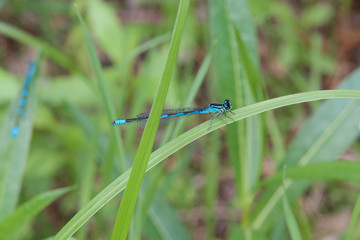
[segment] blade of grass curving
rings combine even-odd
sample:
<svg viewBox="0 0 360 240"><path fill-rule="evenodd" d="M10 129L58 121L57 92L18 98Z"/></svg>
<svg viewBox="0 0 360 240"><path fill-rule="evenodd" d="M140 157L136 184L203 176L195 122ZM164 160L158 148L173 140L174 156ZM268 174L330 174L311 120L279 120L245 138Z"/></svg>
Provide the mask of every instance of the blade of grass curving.
<svg viewBox="0 0 360 240"><path fill-rule="evenodd" d="M104 106L105 106L107 115L109 122L110 130L115 143L117 152L120 164L120 169L122 173L125 169L124 153L122 141L117 133L117 129L112 126L111 123L115 118L115 113L111 101L110 96L103 74L100 62L98 58L93 44L89 33L81 15L78 8L76 4L74 4L75 9L80 22L82 26L82 29L84 34L87 47L89 54L91 65L95 75Z"/></svg>
<svg viewBox="0 0 360 240"><path fill-rule="evenodd" d="M68 192L74 189L73 187L65 187L67 188L62 188L42 193L36 196L30 200L18 207L15 211L0 222L0 235L2 239L11 239L15 234L20 232L22 227L33 218L41 211L45 208L56 199Z"/></svg>
<svg viewBox="0 0 360 240"><path fill-rule="evenodd" d="M303 166L313 162L326 161L330 161L334 159L345 151L359 135L358 119L360 116L360 106L358 100L352 100L344 99L340 100L328 100L319 107L297 135L290 147L282 163L290 167L298 165ZM281 206L282 194L282 188L275 184L267 188L256 207L253 215L252 226L255 229L263 229L274 223L281 213L278 211ZM343 89L360 89L360 83L358 80L360 77L360 68L357 68L344 82L340 88ZM290 202L297 197L308 187L308 183L296 181L288 185L291 190L292 194L288 196Z"/></svg>
<svg viewBox="0 0 360 240"><path fill-rule="evenodd" d="M295 217L292 211L286 195L286 187L285 187L287 183L286 182L286 164L283 169L282 179L283 191L284 191L283 196L283 209L285 217L286 223L288 227L290 233L291 239L296 240L300 240L302 239L299 228L295 219Z"/></svg>
<svg viewBox="0 0 360 240"><path fill-rule="evenodd" d="M37 97L37 90L38 82L37 71L42 59L42 54L40 54L35 64L34 73L31 77L27 76L25 82L30 83L26 92L26 99L24 100L23 88L11 106L8 116L4 123L0 137L0 188L0 219L2 219L12 212L16 206L20 192L22 179L31 140L33 119L36 107ZM21 109L22 114L18 116L19 104L20 100L26 102L25 107ZM18 132L16 137L12 136L12 130L14 125L18 126Z"/></svg>
<svg viewBox="0 0 360 240"><path fill-rule="evenodd" d="M174 69L179 49L189 4L189 0L180 0L177 17L176 19L172 37L167 58L165 64L164 71L159 84L155 97L152 109L142 137L139 146L134 162L132 170L129 179L128 187L126 188L119 210L115 225L113 230L112 239L126 239L127 234L141 185L153 146L162 111Z"/></svg>
<svg viewBox="0 0 360 240"><path fill-rule="evenodd" d="M236 122L251 116L282 107L305 102L334 98L356 98L360 99L360 91L352 90L324 90L322 91L317 91L295 94L281 97L257 103L241 108L234 110L235 115L233 117ZM58 233L55 237L55 239L67 239L73 235L88 219L98 211L109 201L125 188L130 174L131 169L129 169L111 183L97 195L67 223ZM152 153L146 171L148 171L177 151L199 138L217 129L226 125L226 124L221 121L212 122L212 127L209 131L209 120L188 131L167 143Z"/></svg>
<svg viewBox="0 0 360 240"><path fill-rule="evenodd" d="M352 215L351 222L350 220L350 225L346 236L346 240L351 240L354 234L355 226L360 213L360 195L359 195L356 202Z"/></svg>
<svg viewBox="0 0 360 240"><path fill-rule="evenodd" d="M49 56L52 60L70 71L80 71L76 67L77 65L73 63L73 61L68 57L60 51L55 48L42 40L32 36L29 34L9 24L0 21L0 33L6 36L24 44L28 45L43 51L45 55Z"/></svg>

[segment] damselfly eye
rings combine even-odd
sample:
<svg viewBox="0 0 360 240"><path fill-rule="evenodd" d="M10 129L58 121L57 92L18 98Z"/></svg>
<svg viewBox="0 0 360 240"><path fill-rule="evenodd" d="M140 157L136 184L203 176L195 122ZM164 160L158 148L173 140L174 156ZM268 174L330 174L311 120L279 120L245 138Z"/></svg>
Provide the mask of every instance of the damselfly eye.
<svg viewBox="0 0 360 240"><path fill-rule="evenodd" d="M229 100L225 100L224 103L225 109L228 110L232 108L231 104Z"/></svg>

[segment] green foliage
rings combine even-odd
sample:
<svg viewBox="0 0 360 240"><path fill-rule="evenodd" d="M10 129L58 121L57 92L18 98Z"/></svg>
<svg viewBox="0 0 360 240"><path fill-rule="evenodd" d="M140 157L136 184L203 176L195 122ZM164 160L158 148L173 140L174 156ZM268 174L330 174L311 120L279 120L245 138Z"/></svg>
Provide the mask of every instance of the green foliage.
<svg viewBox="0 0 360 240"><path fill-rule="evenodd" d="M295 217L291 210L291 208L286 195L286 191L288 183L286 181L286 166L285 164L283 171L282 183L283 191L283 197L282 201L283 209L287 225L288 228L290 233L291 239L297 240L301 240L302 239L299 228L296 222Z"/></svg>
<svg viewBox="0 0 360 240"><path fill-rule="evenodd" d="M358 197L354 208L353 213L350 224L346 237L346 240L348 240L353 239L355 226L359 216L360 212L360 197Z"/></svg>
<svg viewBox="0 0 360 240"><path fill-rule="evenodd" d="M320 182L326 187L326 202L339 202L340 195L346 200L332 209L320 208L331 215L350 206L354 208L349 228L340 232L348 239L358 239L358 218L360 205L357 192L330 183L350 183L358 189L360 163L337 159L358 158L360 71L358 63L350 65L355 69L336 90L321 90L335 88L331 77L345 72L337 56L338 24L332 24L333 20L351 14L351 0L340 3L299 1L295 4L284 1L211 0L207 1L106 1L102 0L78 1L76 8L67 2L17 0L0 2L0 8L3 12L0 22L2 66L0 70L0 123L2 127L0 144L0 236L37 239L52 236L56 239L126 239L182 239L261 239L311 239L319 235L313 231L316 217L302 209L301 199ZM223 101L230 98L234 114L222 121L215 118L210 129L208 116L186 118L158 127L162 107L187 107ZM15 95L21 85L22 78L16 76L31 57L34 50L43 52L43 58L38 60L39 71L31 89L25 115L20 123L23 134L16 139L10 137L10 130L15 121L15 113L19 98ZM152 106L152 112L145 129L134 124L113 127L112 120L135 116ZM274 165L272 175L267 175L269 162ZM72 185L78 186L68 194L64 195ZM286 178L281 172L286 165Z"/></svg>
<svg viewBox="0 0 360 240"><path fill-rule="evenodd" d="M0 219L3 219L13 212L18 202L24 170L31 139L33 120L35 112L37 100L37 94L38 80L37 73L42 59L41 55L36 62L35 71L34 76L28 79L30 82L28 89L29 94L26 98L26 107L17 122L17 113L19 106L18 102L23 98L23 94L20 92L18 96L12 104L8 116L3 125L0 137L0 159L2 159L0 166ZM16 138L11 135L12 129L14 125L18 126L20 130Z"/></svg>
<svg viewBox="0 0 360 240"><path fill-rule="evenodd" d="M324 91L310 92L287 96L282 97L261 102L235 110L233 120L238 121L246 118L266 111L293 104L329 98L342 98L346 97L353 98L360 98L359 92L352 90L330 90ZM65 227L60 231L56 237L56 239L65 239L75 233L87 220L104 206L109 201L125 188L129 179L131 168L123 174L106 187L106 188L95 197L71 219ZM213 124L211 129L209 131L209 121L208 121L195 127L167 143L152 153L146 169L148 171L167 158L187 145L199 138L225 125L221 120Z"/></svg>
<svg viewBox="0 0 360 240"><path fill-rule="evenodd" d="M96 41L104 51L111 59L117 63L121 61L121 59L125 54L124 49L128 49L125 43L130 42L127 41L125 33L119 21L114 8L113 8L108 4L99 0L95 0L89 2L88 9L88 13L89 23L95 39Z"/></svg>
<svg viewBox="0 0 360 240"><path fill-rule="evenodd" d="M17 208L16 210L5 218L0 221L0 234L3 239L8 239L14 235L20 232L24 224L31 220L37 214L57 198L68 192L74 188L66 188L58 189L47 192L40 194Z"/></svg>
<svg viewBox="0 0 360 240"><path fill-rule="evenodd" d="M321 105L297 135L283 160L282 164L286 164L289 168L296 165L303 166L312 163L322 161L332 161L337 156L347 149L358 136L358 122L355 120L360 113L359 103L357 100L345 99L335 101L330 100ZM254 224L255 228L260 228L270 217L273 218L281 199L281 187L276 184L272 187L268 187L258 206L259 211L255 211L254 220ZM359 89L360 86L357 80L360 75L360 69L358 69L352 74L351 74L341 87L343 89ZM302 193L308 184L304 183L291 183L288 187L293 189L290 195L294 198Z"/></svg>
<svg viewBox="0 0 360 240"><path fill-rule="evenodd" d="M157 129L159 124L161 112L162 112L165 102L171 79L173 74L175 65L179 50L182 35L184 27L189 4L189 0L180 0L179 9L175 24L173 33L163 73L155 95L154 101L150 115L140 142L131 172L129 177L129 181L123 197L113 231L112 239L126 239L136 201L138 197L140 188L154 143Z"/></svg>

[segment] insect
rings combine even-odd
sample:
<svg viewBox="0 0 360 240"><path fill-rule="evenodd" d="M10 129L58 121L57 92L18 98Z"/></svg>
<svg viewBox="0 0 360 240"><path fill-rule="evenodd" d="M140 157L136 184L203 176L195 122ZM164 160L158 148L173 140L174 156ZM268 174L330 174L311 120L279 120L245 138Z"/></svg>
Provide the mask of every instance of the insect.
<svg viewBox="0 0 360 240"><path fill-rule="evenodd" d="M227 116L227 110L233 114L235 114L231 110L232 106L229 100L225 100L224 103L211 103L205 106L190 107L188 108L170 109L164 110L161 115L160 119L177 118L175 117L187 116L197 114L211 114L209 130L211 127L212 121L215 117L225 122L224 120L219 117L222 115L224 115L234 121L231 117ZM136 118L122 119L113 121L113 125L120 125L128 123L135 122L147 121L151 112L146 111L138 114Z"/></svg>
<svg viewBox="0 0 360 240"><path fill-rule="evenodd" d="M11 130L11 135L12 137L16 138L19 132L19 122L22 115L23 115L27 100L27 97L29 93L29 87L35 73L36 67L36 66L35 62L29 62L29 68L27 72L23 87L21 91L21 96L18 103L18 107L16 112L16 116L15 123Z"/></svg>

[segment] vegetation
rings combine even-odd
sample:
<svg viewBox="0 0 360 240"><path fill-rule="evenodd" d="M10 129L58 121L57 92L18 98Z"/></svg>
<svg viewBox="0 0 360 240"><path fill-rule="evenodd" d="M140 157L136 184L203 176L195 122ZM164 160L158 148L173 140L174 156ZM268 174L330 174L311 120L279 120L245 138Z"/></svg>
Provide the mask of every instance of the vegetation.
<svg viewBox="0 0 360 240"><path fill-rule="evenodd" d="M356 239L360 237L358 218L360 207L359 187L360 175L359 153L360 73L358 55L360 37L350 33L360 31L355 19L359 16L360 6L354 1L275 1L246 0L116 1L33 1L0 1L0 57L0 127L0 233L1 239L213 239L318 239L331 236L340 239ZM203 105L213 102L221 103L228 98L233 106L231 118L214 119L211 126L208 115L191 116L159 125L159 119L162 109ZM28 61L36 61L36 72L29 89L23 114L17 113ZM134 124L112 126L112 120L134 117L146 109L151 109L150 117L145 127ZM14 125L19 125L19 135L14 138L10 133Z"/></svg>

